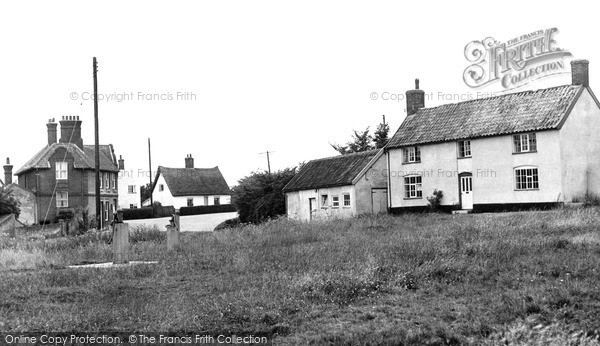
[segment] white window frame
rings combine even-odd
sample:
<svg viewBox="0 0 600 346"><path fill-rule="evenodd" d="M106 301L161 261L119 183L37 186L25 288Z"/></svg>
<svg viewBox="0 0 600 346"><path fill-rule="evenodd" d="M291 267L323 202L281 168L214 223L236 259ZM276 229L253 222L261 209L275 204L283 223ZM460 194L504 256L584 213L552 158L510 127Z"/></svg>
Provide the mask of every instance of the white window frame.
<svg viewBox="0 0 600 346"><path fill-rule="evenodd" d="M56 163L55 161L56 176L56 180L67 180L68 178L68 162L64 161L57 161Z"/></svg>
<svg viewBox="0 0 600 346"><path fill-rule="evenodd" d="M108 221L109 219L109 209L110 205L109 201L105 201L101 203L104 203L104 221Z"/></svg>
<svg viewBox="0 0 600 346"><path fill-rule="evenodd" d="M111 173L112 183L112 189L116 189L116 175L115 173Z"/></svg>
<svg viewBox="0 0 600 346"><path fill-rule="evenodd" d="M340 203L339 202L339 195L332 195L332 208L339 208Z"/></svg>
<svg viewBox="0 0 600 346"><path fill-rule="evenodd" d="M520 153L537 152L537 138L536 133L532 132L528 133L517 134L513 135L513 153Z"/></svg>
<svg viewBox="0 0 600 346"><path fill-rule="evenodd" d="M106 189L110 188L110 185L109 174L105 172L104 174L105 184L106 185L104 185Z"/></svg>
<svg viewBox="0 0 600 346"><path fill-rule="evenodd" d="M351 198L349 193L344 193L343 196L343 207L346 208L351 207Z"/></svg>
<svg viewBox="0 0 600 346"><path fill-rule="evenodd" d="M403 150L403 163L416 163L421 162L421 156L420 147L418 146L411 146L409 147L404 147Z"/></svg>
<svg viewBox="0 0 600 346"><path fill-rule="evenodd" d="M187 207L192 207L194 206L194 202L193 198L187 198Z"/></svg>
<svg viewBox="0 0 600 346"><path fill-rule="evenodd" d="M135 209L138 207L134 204L130 204L130 209Z"/></svg>
<svg viewBox="0 0 600 346"><path fill-rule="evenodd" d="M410 175L404 176L403 184L404 186L404 199L422 199L422 175ZM408 178L408 183L407 181ZM410 181L413 180L415 181Z"/></svg>
<svg viewBox="0 0 600 346"><path fill-rule="evenodd" d="M471 150L471 145L470 140L460 140L462 141L458 141L458 157L461 158L468 158L472 157Z"/></svg>
<svg viewBox="0 0 600 346"><path fill-rule="evenodd" d="M128 194L135 194L136 192L136 185L128 185Z"/></svg>
<svg viewBox="0 0 600 346"><path fill-rule="evenodd" d="M213 200L213 205L221 205L220 201L220 197L214 197Z"/></svg>
<svg viewBox="0 0 600 346"><path fill-rule="evenodd" d="M57 191L56 194L55 198L56 200L56 207L60 208L64 208L68 207L69 203L68 202L68 191Z"/></svg>
<svg viewBox="0 0 600 346"><path fill-rule="evenodd" d="M204 204L205 206L209 205L209 198L208 196L204 196Z"/></svg>
<svg viewBox="0 0 600 346"><path fill-rule="evenodd" d="M522 166L514 168L514 172L515 190L518 191L539 190L539 172L538 167L532 166Z"/></svg>

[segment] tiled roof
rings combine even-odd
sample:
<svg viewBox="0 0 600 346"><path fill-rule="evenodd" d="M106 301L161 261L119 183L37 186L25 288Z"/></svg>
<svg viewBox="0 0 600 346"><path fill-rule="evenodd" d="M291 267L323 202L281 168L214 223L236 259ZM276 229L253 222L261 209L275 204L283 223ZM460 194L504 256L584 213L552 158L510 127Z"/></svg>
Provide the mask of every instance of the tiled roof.
<svg viewBox="0 0 600 346"><path fill-rule="evenodd" d="M353 180L370 161L375 157L379 150L368 151L320 159L312 160L305 164L302 168L289 182L283 189L285 191L294 191L347 185L351 185Z"/></svg>
<svg viewBox="0 0 600 346"><path fill-rule="evenodd" d="M577 85L566 85L557 87L509 94L493 97L473 100L430 108L419 109L417 113L407 117L388 144L387 148L446 141L540 130L554 129L560 126L563 119L568 113L584 87Z"/></svg>
<svg viewBox="0 0 600 346"><path fill-rule="evenodd" d="M218 167L210 168L171 168L159 166L154 185L158 179L158 176L162 174L167 184L170 191L173 196L189 196L212 195L230 195L231 191Z"/></svg>
<svg viewBox="0 0 600 346"><path fill-rule="evenodd" d="M22 167L14 174L18 176L28 171L35 169L47 169L51 168L49 160L58 148L64 148L74 158L74 169L95 169L95 151L93 145L85 145L83 150L73 143L55 143L45 147L35 155ZM104 171L109 171L118 172L118 166L111 145L100 145L100 169Z"/></svg>

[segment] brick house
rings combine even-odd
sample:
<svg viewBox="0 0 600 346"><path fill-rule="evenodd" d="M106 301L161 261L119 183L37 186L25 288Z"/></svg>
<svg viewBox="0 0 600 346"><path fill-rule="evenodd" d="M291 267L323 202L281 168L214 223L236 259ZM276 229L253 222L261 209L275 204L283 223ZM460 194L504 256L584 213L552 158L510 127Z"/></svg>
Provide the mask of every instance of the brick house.
<svg viewBox="0 0 600 346"><path fill-rule="evenodd" d="M18 177L18 183L20 187L31 191L35 194L37 207L37 217L40 223L55 221L60 214L77 212L87 209L91 221L95 218L95 152L94 145L84 145L81 136L81 122L78 116L63 117L60 123L61 137L57 139L57 125L52 118L47 125L48 144L36 154L15 173ZM118 191L117 178L119 169L112 145L100 145L101 215L102 227L106 226L112 219L112 212L118 207Z"/></svg>
<svg viewBox="0 0 600 346"><path fill-rule="evenodd" d="M418 89L407 91L407 116L386 147L389 202L392 211L396 211L425 208L428 204L427 196L432 195L434 189L442 190L444 195L440 203L447 208L479 211L528 207L542 207L553 204L574 202L589 194L600 195L600 104L589 86L588 62L584 60L572 61L572 84L531 91L520 92L428 108L424 107L424 92Z"/></svg>

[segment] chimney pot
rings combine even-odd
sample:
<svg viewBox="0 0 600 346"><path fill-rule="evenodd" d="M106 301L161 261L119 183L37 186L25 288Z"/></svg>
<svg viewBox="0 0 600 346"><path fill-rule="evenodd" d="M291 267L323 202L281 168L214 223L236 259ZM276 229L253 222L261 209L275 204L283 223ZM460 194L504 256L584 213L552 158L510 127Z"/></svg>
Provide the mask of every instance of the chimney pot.
<svg viewBox="0 0 600 346"><path fill-rule="evenodd" d="M572 84L575 85L581 85L589 88L589 70L588 72L589 60L573 60L571 62Z"/></svg>
<svg viewBox="0 0 600 346"><path fill-rule="evenodd" d="M187 154L185 160L185 168L194 168L194 160L191 154Z"/></svg>
<svg viewBox="0 0 600 346"><path fill-rule="evenodd" d="M415 89L406 91L406 106L407 116L413 115L417 112L419 108L425 108L425 95L424 91L419 89L419 81L418 77L415 81Z"/></svg>

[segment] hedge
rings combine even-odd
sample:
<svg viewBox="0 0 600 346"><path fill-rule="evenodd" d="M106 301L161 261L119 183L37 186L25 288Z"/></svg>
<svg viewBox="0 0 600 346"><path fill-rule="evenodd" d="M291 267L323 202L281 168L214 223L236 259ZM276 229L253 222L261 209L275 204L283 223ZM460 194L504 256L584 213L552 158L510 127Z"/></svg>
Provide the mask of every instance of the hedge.
<svg viewBox="0 0 600 346"><path fill-rule="evenodd" d="M145 207L134 209L123 209L123 220L145 219L154 218L168 217L172 216L175 212L175 208L172 206L156 206L154 207Z"/></svg>
<svg viewBox="0 0 600 346"><path fill-rule="evenodd" d="M235 206L231 204L225 204L221 205L198 206L188 207L180 207L180 216L188 215L213 214L214 213L236 212Z"/></svg>

